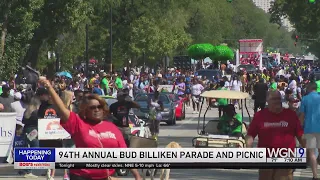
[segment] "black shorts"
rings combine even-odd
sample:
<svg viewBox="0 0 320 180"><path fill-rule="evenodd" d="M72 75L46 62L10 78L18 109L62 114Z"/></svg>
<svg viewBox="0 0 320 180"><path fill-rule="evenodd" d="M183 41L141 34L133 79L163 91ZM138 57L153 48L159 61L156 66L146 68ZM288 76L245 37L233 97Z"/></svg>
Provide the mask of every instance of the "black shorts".
<svg viewBox="0 0 320 180"><path fill-rule="evenodd" d="M191 90L190 89L186 89L185 92L185 94L191 94Z"/></svg>
<svg viewBox="0 0 320 180"><path fill-rule="evenodd" d="M256 110L260 108L261 110L265 108L266 106L266 102L260 102L254 101L254 110L258 111Z"/></svg>

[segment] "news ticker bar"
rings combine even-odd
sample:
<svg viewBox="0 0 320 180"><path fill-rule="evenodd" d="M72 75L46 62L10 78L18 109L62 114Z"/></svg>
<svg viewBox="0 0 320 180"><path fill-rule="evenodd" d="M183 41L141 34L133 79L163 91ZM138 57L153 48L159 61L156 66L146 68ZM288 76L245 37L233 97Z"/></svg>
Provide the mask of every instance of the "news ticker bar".
<svg viewBox="0 0 320 180"><path fill-rule="evenodd" d="M13 167L16 169L76 169L129 169L133 168L142 169L149 169L147 168L155 169L159 168L160 169L196 169L213 168L236 169L307 169L307 163L287 163L281 162L275 163L277 162L271 163L140 163L142 162L134 163L68 163L70 162L64 163L51 163L53 162L45 163L15 162Z"/></svg>

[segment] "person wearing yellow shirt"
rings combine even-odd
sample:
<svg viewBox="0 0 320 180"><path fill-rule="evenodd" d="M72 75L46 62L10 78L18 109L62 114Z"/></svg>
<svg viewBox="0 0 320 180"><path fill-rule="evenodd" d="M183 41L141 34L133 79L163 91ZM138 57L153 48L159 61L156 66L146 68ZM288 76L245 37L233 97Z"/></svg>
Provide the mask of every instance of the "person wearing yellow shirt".
<svg viewBox="0 0 320 180"><path fill-rule="evenodd" d="M268 83L270 79L270 75L269 77L268 75L263 73L262 76L262 78L266 80Z"/></svg>
<svg viewBox="0 0 320 180"><path fill-rule="evenodd" d="M97 80L99 79L99 74L94 74L96 75L92 77L89 82L89 87L92 88L93 88L96 81Z"/></svg>

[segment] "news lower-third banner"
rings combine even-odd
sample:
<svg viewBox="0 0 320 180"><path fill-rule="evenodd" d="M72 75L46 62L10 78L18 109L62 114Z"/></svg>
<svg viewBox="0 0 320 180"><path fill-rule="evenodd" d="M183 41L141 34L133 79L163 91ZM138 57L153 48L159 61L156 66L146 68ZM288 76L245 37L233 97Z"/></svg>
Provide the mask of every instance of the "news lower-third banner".
<svg viewBox="0 0 320 180"><path fill-rule="evenodd" d="M225 148L138 148L15 148L15 169L46 169L50 168L69 169L88 169L111 168L184 168L190 169L199 168L250 168L254 169L271 168L306 168L306 149L302 148Z"/></svg>
<svg viewBox="0 0 320 180"><path fill-rule="evenodd" d="M55 162L56 158L55 148L15 148L14 153L14 158L15 162Z"/></svg>

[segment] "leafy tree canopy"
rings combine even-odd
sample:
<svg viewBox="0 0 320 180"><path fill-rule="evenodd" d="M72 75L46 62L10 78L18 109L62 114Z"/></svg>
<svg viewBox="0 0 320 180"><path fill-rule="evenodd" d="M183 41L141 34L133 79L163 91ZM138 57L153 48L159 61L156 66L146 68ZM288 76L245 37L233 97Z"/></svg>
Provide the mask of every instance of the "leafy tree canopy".
<svg viewBox="0 0 320 180"><path fill-rule="evenodd" d="M270 16L255 6L251 0L235 0L230 3L224 0L120 0L13 0L0 2L0 21L1 37L0 60L0 78L5 79L16 72L19 66L24 65L28 63L42 71L54 71L55 58L59 57L62 70L74 70L74 65L85 61L85 27L88 23L89 57L97 60L103 65L110 62L110 24L112 24L113 50L112 62L117 69L127 64L130 59L133 64L142 64L145 60L148 65L158 64L166 57L187 54L188 47L192 44L200 44L204 43L217 44L226 43L231 49L238 49L238 39L250 39L255 38L264 39L264 46L278 48L285 52L297 53L302 50L294 45L292 34L274 24L269 22ZM309 29L309 34L317 35L320 28L318 14L319 4L309 4L299 0L288 1L284 0L276 0L271 19L286 14L295 25L298 31L305 33L303 30ZM48 60L48 51L55 52L56 56ZM110 8L112 8L112 23L110 16Z"/></svg>
<svg viewBox="0 0 320 180"><path fill-rule="evenodd" d="M270 11L271 15L270 21L277 24L282 25L283 18L288 18L293 25L296 30L292 37L298 36L298 44L306 47L310 46L309 51L313 53L319 58L320 52L317 47L320 43L320 10L319 12L320 7L320 3L313 3L309 1L305 0L292 0L288 1L284 0L275 0L272 4Z"/></svg>

